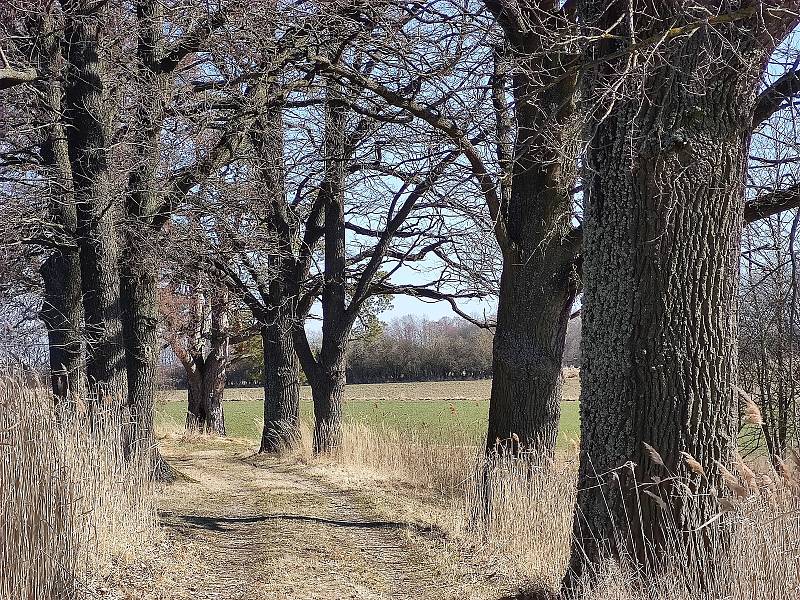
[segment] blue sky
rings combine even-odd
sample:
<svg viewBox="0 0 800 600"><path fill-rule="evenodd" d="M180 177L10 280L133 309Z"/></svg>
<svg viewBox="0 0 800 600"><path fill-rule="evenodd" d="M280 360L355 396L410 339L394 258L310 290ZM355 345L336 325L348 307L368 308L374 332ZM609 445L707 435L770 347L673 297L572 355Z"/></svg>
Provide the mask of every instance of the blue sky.
<svg viewBox="0 0 800 600"><path fill-rule="evenodd" d="M387 321L410 314L432 320L436 320L444 317L457 316L453 312L449 303L445 301L432 302L406 296L394 296L393 307L380 315L381 321ZM469 314L482 317L484 309L488 315L496 312L496 300L494 299L484 301L477 299L459 301L459 306Z"/></svg>

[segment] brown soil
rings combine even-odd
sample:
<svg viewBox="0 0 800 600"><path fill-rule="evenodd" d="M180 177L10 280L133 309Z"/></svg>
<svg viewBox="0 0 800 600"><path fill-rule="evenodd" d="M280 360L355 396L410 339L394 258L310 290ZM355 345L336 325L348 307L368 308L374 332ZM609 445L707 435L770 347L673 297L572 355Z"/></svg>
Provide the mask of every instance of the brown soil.
<svg viewBox="0 0 800 600"><path fill-rule="evenodd" d="M325 468L313 468L287 459L257 456L241 443L221 441L199 444L164 443L163 454L187 478L167 487L162 493L160 511L170 550L127 597L143 598L252 600L263 599L460 599L497 597L498 581L447 541L442 533L413 523L392 520L378 508L380 493L361 494L325 476Z"/></svg>

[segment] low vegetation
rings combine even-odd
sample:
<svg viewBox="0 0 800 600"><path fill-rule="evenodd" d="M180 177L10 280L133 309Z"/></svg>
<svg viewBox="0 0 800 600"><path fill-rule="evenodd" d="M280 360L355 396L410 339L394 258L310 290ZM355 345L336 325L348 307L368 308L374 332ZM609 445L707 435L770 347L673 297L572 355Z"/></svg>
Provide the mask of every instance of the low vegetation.
<svg viewBox="0 0 800 600"><path fill-rule="evenodd" d="M379 386L354 386L347 401L343 445L334 455L314 456L311 446L311 406L305 403L302 443L284 456L284 461L305 463L311 472L370 497L388 519L408 521L443 533L454 560L466 550L482 564L492 565L499 582L518 581L526 594L558 589L570 557L578 462L575 444L561 443L552 465L532 471L515 460L486 463L480 450L487 406L484 400L411 399L408 386L405 399L359 400L354 394L377 393ZM610 562L605 566L598 585L581 597L587 600L653 600L711 598L764 598L795 599L800 580L800 553L796 541L800 536L800 456L795 455L775 470L763 456L752 455L747 461L738 456L725 480L723 508L712 523L732 539L731 552L707 557L705 561L689 560L679 531L669 531L671 555L667 578L649 579L645 571ZM261 428L256 399L226 403L228 423L250 422L246 437L254 448ZM161 431L181 432L179 411L185 405L174 399L162 406L159 417ZM577 425L577 402L562 402L562 440L569 441L568 429ZM690 495L695 488L692 479L682 482ZM205 438L192 437L188 442L205 444ZM485 517L486 504L491 503L491 513ZM699 597L697 589L707 590Z"/></svg>
<svg viewBox="0 0 800 600"><path fill-rule="evenodd" d="M472 448L439 444L420 436L352 422L345 427L346 442L337 456L312 459L309 447L298 449L299 457L358 489L371 488L386 512L444 530L452 547L470 548L512 580L525 581L523 594L558 589L569 559L578 465L575 449L562 449L551 467L532 473L513 461L485 464ZM669 544L674 550L666 577L651 580L646 573L608 562L596 588L581 597L586 600L694 600L700 598L770 598L795 600L800 584L800 550L796 544L800 536L800 456L796 456L778 472L762 461L750 465L738 458L726 481L724 511L717 516L732 541L729 554L722 552L703 561L689 560L679 532L671 531ZM490 470L492 509L489 519L479 517L486 503L485 468Z"/></svg>
<svg viewBox="0 0 800 600"><path fill-rule="evenodd" d="M89 424L85 405L65 404L53 409L51 396L42 390L23 387L13 380L0 381L0 586L0 598L7 600L84 597L93 589L102 589L106 578L125 560L135 557L142 548L151 549L157 532L153 493L144 460L125 459L118 450L123 421L111 411L97 411Z"/></svg>

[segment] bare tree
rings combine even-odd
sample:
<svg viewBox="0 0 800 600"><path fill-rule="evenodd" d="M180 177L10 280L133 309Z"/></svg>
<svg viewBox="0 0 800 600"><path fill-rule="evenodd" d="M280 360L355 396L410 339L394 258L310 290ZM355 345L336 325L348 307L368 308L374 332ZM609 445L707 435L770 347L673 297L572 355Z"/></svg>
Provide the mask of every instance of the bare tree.
<svg viewBox="0 0 800 600"><path fill-rule="evenodd" d="M741 439L745 453L759 452L766 448L776 468L780 469L789 447L797 447L798 424L797 385L797 269L796 246L798 216L796 210L757 220L744 229L740 266L741 280L739 290L739 368ZM784 202L796 195L798 176L796 110L794 95L798 90L798 78L795 72L797 56L790 44L786 44L773 53L767 86L756 110L756 118L763 123L751 143L747 185L750 204L759 203L765 211L765 198L780 196ZM754 211L745 212L746 221ZM787 71L779 76L781 67Z"/></svg>
<svg viewBox="0 0 800 600"><path fill-rule="evenodd" d="M242 157L244 179L255 173L263 195L247 217L228 232L238 253L234 265L215 252L208 259L262 323L265 381L265 422L261 451L274 451L293 443L298 433L298 355L312 388L315 401L315 447L319 452L333 449L338 443L347 345L354 323L368 299L376 294L408 293L437 295L436 288L392 285L390 278L403 263L422 260L446 242L439 201L427 204L417 211L418 202L432 193L433 183L447 173L459 154L434 147L420 151L412 146L419 137L386 103L356 84L320 75L317 60L309 62L305 54L273 62L283 74L283 84L272 87L250 104L257 115L249 135L253 157ZM367 19L340 6L331 12L298 18L298 33L306 44L339 62L345 61L359 73L374 68L362 44L369 44L368 32L389 17L406 21L412 17L401 11L393 15L366 7ZM320 296L324 336L319 354L313 352L303 324ZM281 56L286 40L277 39L266 55ZM255 220L257 233L241 224ZM386 190L387 200L380 198L374 190ZM217 211L217 217L232 207L228 205ZM267 245L258 249L258 240Z"/></svg>
<svg viewBox="0 0 800 600"><path fill-rule="evenodd" d="M164 328L163 336L185 369L188 384L187 431L198 431L222 436L226 435L223 405L227 369L234 357L234 346L242 336L247 337L248 329L241 323L230 300L227 288L210 282L201 272L196 272L190 279L184 274L179 281L173 281L159 289L159 306Z"/></svg>
<svg viewBox="0 0 800 600"><path fill-rule="evenodd" d="M490 17L479 11L461 16L465 39L496 24L502 39L487 44L480 36L473 54L480 61L474 71L478 78L455 80L452 76L432 85L438 96L426 96L424 83L429 83L429 74L412 72L410 84L398 92L375 76L365 77L317 57L320 66L360 86L443 134L464 157L485 202L503 258L493 360L494 377L486 448L490 450L505 448L505 441L511 443L510 452L515 455L524 450L528 456L548 456L554 451L560 411L561 389L560 367L565 334L578 284L576 261L580 247L580 238L572 229L578 128L573 117L577 74L569 69L574 30L571 2L562 8L554 3L518 3L486 2ZM456 102L451 113L447 101L473 88L491 90L482 109L466 118ZM491 118L493 137L481 148L482 139L472 133ZM475 25L464 24L463 18L474 19ZM449 7L437 14L449 14Z"/></svg>
<svg viewBox="0 0 800 600"><path fill-rule="evenodd" d="M740 393L745 421L741 438L746 452L756 452L766 447L775 467L781 469L781 463L790 447L796 447L800 414L798 410L797 351L797 283L795 245L798 218L795 213L787 218L783 215L772 217L746 229L743 244L740 293L739 348L739 385L744 391ZM752 404L747 406L748 402L758 405L758 415L752 414Z"/></svg>

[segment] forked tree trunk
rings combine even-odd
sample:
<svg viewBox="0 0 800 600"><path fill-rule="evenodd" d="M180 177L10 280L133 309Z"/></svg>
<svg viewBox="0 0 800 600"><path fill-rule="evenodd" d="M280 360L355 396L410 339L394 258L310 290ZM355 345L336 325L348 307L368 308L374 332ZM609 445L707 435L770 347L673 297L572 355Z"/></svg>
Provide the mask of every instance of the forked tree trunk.
<svg viewBox="0 0 800 600"><path fill-rule="evenodd" d="M276 272L269 284L268 302L263 311L258 311L263 320L261 331L263 356L264 422L259 452L274 453L295 446L300 438L299 397L299 360L294 347L293 329L297 324L296 311L297 297L288 290L295 276L294 247L294 235L286 203L284 152L284 125L282 107L266 107L262 116L255 121L251 133L251 141L262 161L259 173L267 191L270 211L266 224L274 240L275 250L269 259Z"/></svg>
<svg viewBox="0 0 800 600"><path fill-rule="evenodd" d="M698 560L713 546L719 530L712 518L718 515L717 491L724 492L718 463L728 463L736 444L736 405L732 389L737 373L737 298L738 260L744 197L744 181L756 87L763 59L762 50L747 45L749 33L735 25L720 25L721 31L698 30L691 38L664 48L644 76L617 90L614 107L596 128L589 150L584 226L584 274L580 468L571 570L565 583L573 587L582 575L591 580L603 558L624 553L642 568L658 570L667 560ZM691 456L705 468L705 477L690 471L684 458ZM672 543L683 547L676 556ZM661 458L646 449L650 444Z"/></svg>
<svg viewBox="0 0 800 600"><path fill-rule="evenodd" d="M277 452L294 446L300 438L299 399L299 365L292 338L291 323L284 310L279 307L275 319L261 328L264 360L264 424L259 452Z"/></svg>
<svg viewBox="0 0 800 600"><path fill-rule="evenodd" d="M508 258L504 261L493 350L493 375L486 450L515 457L524 456L537 460L552 458L557 440L562 396L561 363L567 326L576 292L576 281L569 268L563 266L557 275Z"/></svg>
<svg viewBox="0 0 800 600"><path fill-rule="evenodd" d="M187 431L225 436L226 432L223 405L226 369L224 366L214 365L215 361L210 361L206 365L202 365L193 372L188 374L189 385L187 394L188 402L186 425Z"/></svg>
<svg viewBox="0 0 800 600"><path fill-rule="evenodd" d="M226 434L223 404L229 354L227 333L218 327L225 318L218 314L212 318L215 324L212 328L217 332L212 334L212 347L210 352L204 359L202 355L196 355L189 358L183 356L182 361L187 374L188 388L188 402L186 424L186 430L222 436Z"/></svg>
<svg viewBox="0 0 800 600"><path fill-rule="evenodd" d="M136 135L133 145L136 161L129 174L123 206L125 219L122 223L123 250L120 265L120 301L122 310L128 387L127 404L131 415L132 449L147 453L151 456L155 476L160 479L171 479L175 475L159 453L154 430L154 408L159 344L158 339L157 277L158 265L154 247L159 228L151 227L151 219L160 206L159 177L159 139L164 100L167 95L165 77L153 74L148 68L160 53L159 39L161 23L158 5L152 2L139 2L136 7L139 26L137 37L137 83L139 92L135 125Z"/></svg>

